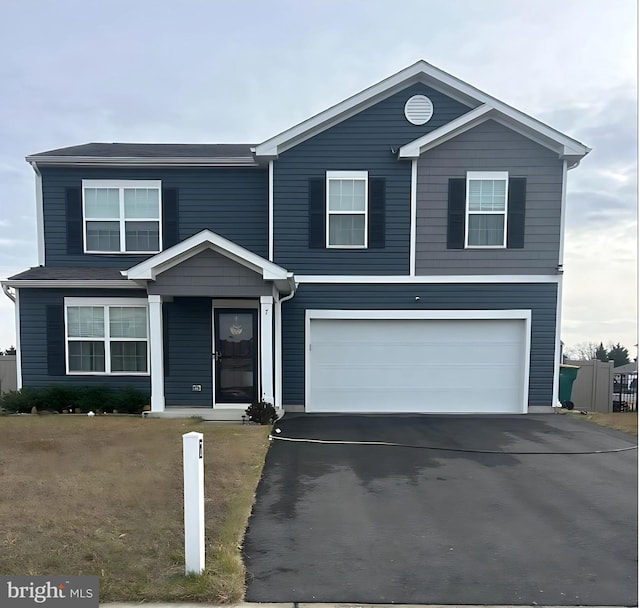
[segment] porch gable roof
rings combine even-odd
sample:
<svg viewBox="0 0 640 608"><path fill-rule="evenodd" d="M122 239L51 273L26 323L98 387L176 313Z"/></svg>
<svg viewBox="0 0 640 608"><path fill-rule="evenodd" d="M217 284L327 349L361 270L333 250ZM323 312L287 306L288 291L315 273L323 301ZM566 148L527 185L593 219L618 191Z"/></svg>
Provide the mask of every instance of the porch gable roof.
<svg viewBox="0 0 640 608"><path fill-rule="evenodd" d="M155 280L158 275L167 270L174 267L200 253L208 249L212 250L259 274L266 281L273 281L280 292L290 293L295 290L294 274L284 268L207 229L194 235L138 264L126 270L121 271L123 276L130 280L137 281Z"/></svg>

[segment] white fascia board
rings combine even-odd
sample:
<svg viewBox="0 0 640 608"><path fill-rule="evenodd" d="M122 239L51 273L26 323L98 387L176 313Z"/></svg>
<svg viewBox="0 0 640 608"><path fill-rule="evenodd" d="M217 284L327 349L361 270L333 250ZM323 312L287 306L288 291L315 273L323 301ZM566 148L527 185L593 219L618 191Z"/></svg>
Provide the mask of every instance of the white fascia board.
<svg viewBox="0 0 640 608"><path fill-rule="evenodd" d="M575 139L571 138L541 122L497 100L494 100L493 106L498 112L529 129L563 146L563 153L584 156L589 153L591 149Z"/></svg>
<svg viewBox="0 0 640 608"><path fill-rule="evenodd" d="M255 167L260 166L255 159L247 157L101 157L79 156L27 156L26 161L30 163L38 162L40 165L55 166L73 165L78 166L125 167L142 167L147 166L160 167L183 166L221 167L228 166L246 166Z"/></svg>
<svg viewBox="0 0 640 608"><path fill-rule="evenodd" d="M572 140L568 142L559 140L559 138L553 138L550 133L535 129L528 125L496 111L490 118L496 122L503 125L529 139L557 153L560 159L569 158L575 159L578 162L592 150L590 148ZM553 129L547 127L548 131L554 133Z"/></svg>
<svg viewBox="0 0 640 608"><path fill-rule="evenodd" d="M446 74L422 60L379 82L314 116L256 146L256 157L276 158L279 154L304 140L345 120L415 82L422 82L450 96L460 102L470 107L475 106L475 97L458 88L450 86L441 76ZM453 81L453 77L446 75Z"/></svg>
<svg viewBox="0 0 640 608"><path fill-rule="evenodd" d="M492 112L493 109L487 105L482 105L435 130L401 147L398 154L398 158L417 158L424 152L470 129L488 119L487 115Z"/></svg>
<svg viewBox="0 0 640 608"><path fill-rule="evenodd" d="M260 272L265 280L287 279L287 270L273 263L209 230L203 230L168 249L123 272L123 275L130 279L139 279L154 280L157 274L169 269L209 248L255 271Z"/></svg>
<svg viewBox="0 0 640 608"><path fill-rule="evenodd" d="M435 275L421 276L399 275L296 275L295 279L300 284L436 284L503 283L558 283L561 275Z"/></svg>
<svg viewBox="0 0 640 608"><path fill-rule="evenodd" d="M557 153L561 159L567 156L575 156L581 158L588 153L590 149L535 120L506 106L511 111L509 115L497 108L484 104L435 130L401 147L398 154L398 158L417 158L425 152L476 127L490 119Z"/></svg>
<svg viewBox="0 0 640 608"><path fill-rule="evenodd" d="M116 289L144 289L144 287L129 281L119 280L92 280L62 279L40 280L30 280L10 280L2 281L2 286L18 288L93 288Z"/></svg>
<svg viewBox="0 0 640 608"><path fill-rule="evenodd" d="M418 62L347 99L256 146L256 157L277 158L278 154L354 115L370 106L415 82L421 82L464 104L471 108L486 105L539 133L564 146L581 156L585 155L591 150L579 142L555 130L548 126L424 61Z"/></svg>

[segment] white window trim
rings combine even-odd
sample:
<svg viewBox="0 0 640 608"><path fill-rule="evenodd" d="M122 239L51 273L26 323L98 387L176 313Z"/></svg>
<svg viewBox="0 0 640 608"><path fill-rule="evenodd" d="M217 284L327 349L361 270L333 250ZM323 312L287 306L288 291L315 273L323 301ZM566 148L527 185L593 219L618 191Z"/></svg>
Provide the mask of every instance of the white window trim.
<svg viewBox="0 0 640 608"><path fill-rule="evenodd" d="M67 375L80 376L150 376L150 334L148 304L147 298L89 298L67 297L64 301L64 329L65 351L65 369ZM116 306L139 307L146 309L147 327L147 336L144 340L140 338L114 338L113 341L132 341L136 342L145 341L147 345L147 372L111 372L110 345L112 339L108 333L109 315L108 308ZM68 308L76 306L99 306L105 309L104 320L104 338L77 338L68 336ZM68 346L70 341L101 341L105 344L105 372L91 371L69 371L69 350Z"/></svg>
<svg viewBox="0 0 640 608"><path fill-rule="evenodd" d="M147 255L162 252L163 235L162 230L162 180L82 180L82 205L83 227L83 247L84 253L97 254L120 255L142 254ZM122 191L126 188L145 188L158 190L159 206L158 224L159 236L159 249L155 251L146 251L126 250L126 238L124 208L124 196ZM85 188L106 188L119 189L119 218L111 218L87 219L85 209ZM87 250L87 223L91 221L118 221L120 230L120 251ZM157 221L150 218L129 219L133 221Z"/></svg>
<svg viewBox="0 0 640 608"><path fill-rule="evenodd" d="M505 249L507 246L507 233L508 201L509 172L504 171L498 171L494 172L484 171L479 172L475 171L468 171L466 175L465 215L465 248L472 249ZM472 181L485 180L505 180L505 206L504 211L469 211L469 191L470 193L469 182ZM502 245L473 245L469 244L469 217L471 214L476 215L500 215L504 216L503 232L503 241Z"/></svg>
<svg viewBox="0 0 640 608"><path fill-rule="evenodd" d="M327 171L325 183L325 204L326 242L326 248L331 249L366 249L368 246L368 171ZM364 211L344 210L330 211L329 206L329 184L330 180L342 180L340 179L362 180L365 184L365 207ZM330 245L329 240L329 220L331 215L364 215L365 220L364 225L364 245Z"/></svg>

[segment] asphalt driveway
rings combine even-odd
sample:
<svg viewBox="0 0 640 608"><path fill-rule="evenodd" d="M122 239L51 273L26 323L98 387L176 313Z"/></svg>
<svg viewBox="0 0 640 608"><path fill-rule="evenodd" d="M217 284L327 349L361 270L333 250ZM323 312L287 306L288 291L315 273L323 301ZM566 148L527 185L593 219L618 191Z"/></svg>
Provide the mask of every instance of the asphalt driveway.
<svg viewBox="0 0 640 608"><path fill-rule="evenodd" d="M363 603L605 605L637 605L637 481L637 451L578 455L538 455L488 454L395 447L272 442L243 548L248 578L247 600L259 602L340 602ZM356 416L288 415L276 425L282 437L394 442L424 446L501 451L580 452L628 447L636 443L635 437L560 415L494 416Z"/></svg>

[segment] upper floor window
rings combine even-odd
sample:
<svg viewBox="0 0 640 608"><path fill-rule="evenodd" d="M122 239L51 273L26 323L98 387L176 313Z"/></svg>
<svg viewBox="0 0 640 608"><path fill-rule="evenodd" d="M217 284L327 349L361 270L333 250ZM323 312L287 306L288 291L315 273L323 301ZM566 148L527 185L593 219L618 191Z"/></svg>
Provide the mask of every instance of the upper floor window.
<svg viewBox="0 0 640 608"><path fill-rule="evenodd" d="M155 253L161 250L161 182L156 180L149 181L135 180L82 180L82 193L84 241L84 252L89 253Z"/></svg>
<svg viewBox="0 0 640 608"><path fill-rule="evenodd" d="M496 248L505 248L507 244L507 226L508 172L468 172L466 188L466 247L477 248L487 247Z"/></svg>
<svg viewBox="0 0 640 608"><path fill-rule="evenodd" d="M326 246L332 248L367 248L368 176L366 171L349 172L341 171L328 171L326 175L327 209L327 221Z"/></svg>
<svg viewBox="0 0 640 608"><path fill-rule="evenodd" d="M147 302L143 299L65 298L66 356L67 374L148 374L149 364Z"/></svg>

